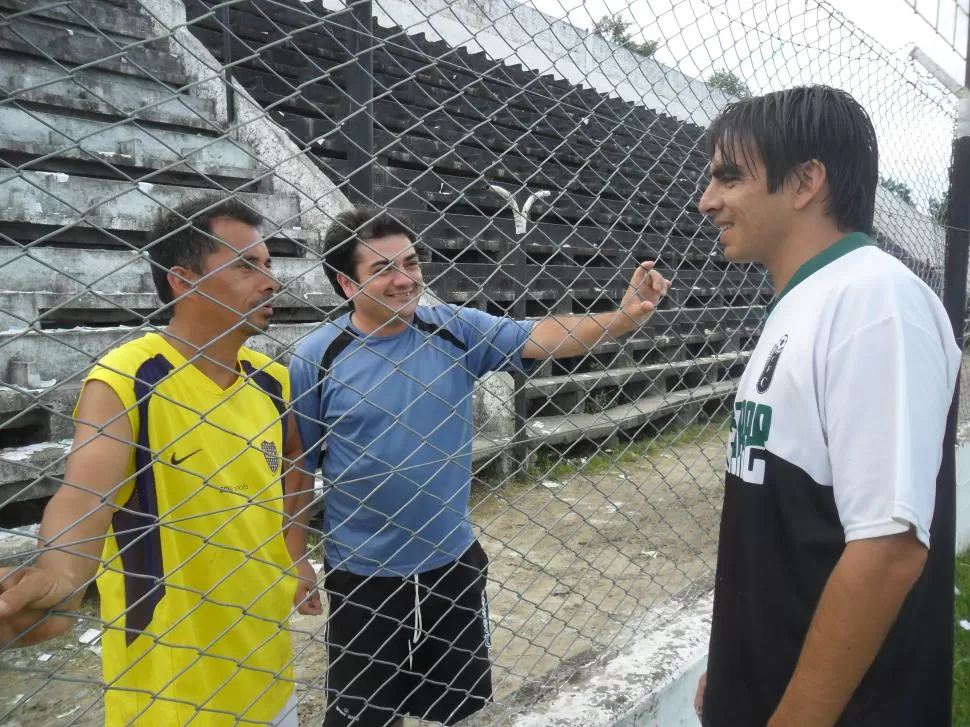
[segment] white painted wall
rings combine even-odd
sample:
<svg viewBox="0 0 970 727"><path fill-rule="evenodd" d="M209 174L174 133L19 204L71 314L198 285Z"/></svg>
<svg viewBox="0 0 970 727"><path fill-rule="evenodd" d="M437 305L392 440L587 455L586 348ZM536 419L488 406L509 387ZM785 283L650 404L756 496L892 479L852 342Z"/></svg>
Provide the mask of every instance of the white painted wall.
<svg viewBox="0 0 970 727"><path fill-rule="evenodd" d="M659 62L618 47L566 21L544 14L533 7L511 0L375 0L374 11L379 23L385 27L399 26L411 34L425 33L429 40L443 40L453 47L464 47L473 53L483 51L493 60L509 65L518 64L537 72L665 113L680 120L706 126L730 99L726 94ZM340 0L322 0L323 8L338 10L345 7Z"/></svg>
<svg viewBox="0 0 970 727"><path fill-rule="evenodd" d="M970 547L970 444L964 444L956 448L956 476L957 482L956 505L957 516L956 539L956 552L961 553Z"/></svg>

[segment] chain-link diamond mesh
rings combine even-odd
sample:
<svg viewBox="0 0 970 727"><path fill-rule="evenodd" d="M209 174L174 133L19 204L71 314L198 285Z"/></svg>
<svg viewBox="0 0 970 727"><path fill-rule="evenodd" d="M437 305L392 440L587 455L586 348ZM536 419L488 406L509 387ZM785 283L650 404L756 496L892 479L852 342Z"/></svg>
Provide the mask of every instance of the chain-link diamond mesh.
<svg viewBox="0 0 970 727"><path fill-rule="evenodd" d="M330 0L0 0L0 558L18 580L30 564L68 574L49 586L53 614L30 622L0 616L0 641L37 640L37 645L0 651L0 723L27 726L101 724L107 710L117 724L268 724L289 710L288 724L319 724L328 701L342 695L327 665L327 641L340 640L344 661L373 668L360 707L395 697L405 710L449 722L477 699L490 672L495 698L471 723L510 724L711 593L730 406L773 290L762 268L729 264L696 204L706 182L705 127L731 99L812 82L849 90L873 115L882 151L876 239L941 292L945 245L942 221L956 104L944 87L824 2L677 0L637 3L490 0L341 2ZM417 261L383 245L362 245L368 296L384 305L445 304L367 351L347 319L343 287L355 284L323 262L326 232L342 212L364 202L406 221L417 240ZM639 263L649 259L673 285L653 316L630 333L612 318ZM568 314L596 315L527 365L515 352L535 321ZM306 546L322 595L294 606L290 555ZM422 669L451 697L435 702L399 674ZM237 222L217 229L204 222L226 199L236 202ZM177 325L152 282L196 312ZM474 534L489 560L483 592L477 551L450 567ZM204 261L176 248L194 226ZM393 629L365 639L388 610L401 615ZM415 352L402 355L401 335L423 337ZM373 611L347 605L352 593L366 594ZM85 378L100 359L85 401L77 404ZM178 221L161 235L156 223L167 214Z"/></svg>

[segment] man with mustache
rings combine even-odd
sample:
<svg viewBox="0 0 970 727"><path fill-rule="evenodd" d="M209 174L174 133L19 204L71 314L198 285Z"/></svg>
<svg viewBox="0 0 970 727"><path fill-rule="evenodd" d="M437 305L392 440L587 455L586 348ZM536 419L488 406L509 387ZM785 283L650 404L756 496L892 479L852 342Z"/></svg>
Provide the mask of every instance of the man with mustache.
<svg viewBox="0 0 970 727"><path fill-rule="evenodd" d="M288 407L289 389L286 368L243 346L251 336L268 328L277 285L257 214L237 201L207 198L169 213L154 232L149 253L159 298L174 311L168 326L119 346L102 357L87 376L76 409L76 430L62 485L45 510L39 536L43 549L34 567L0 570L0 645L30 645L69 630L73 619L52 612L74 611L97 572L101 606L106 724L222 726L246 722L293 726L297 724L290 663L292 656L286 622L295 601L303 613L321 612L312 569L284 531L295 509L282 501L299 499L300 477L292 474L303 450Z"/></svg>
<svg viewBox="0 0 970 727"><path fill-rule="evenodd" d="M721 229L720 239L729 260L763 263L776 290L757 346L740 381L733 412L718 555L708 668L694 702L704 727L949 726L952 628L953 543L930 541L938 488L953 488L953 466L942 467L944 429L961 359L943 304L925 283L871 240L879 168L877 138L869 115L848 93L822 86L792 89L730 104L709 128L710 180L699 206Z"/></svg>
<svg viewBox="0 0 970 727"><path fill-rule="evenodd" d="M365 207L340 214L324 239L324 258L333 288L350 301L353 311L321 327L302 342L290 363L294 408L306 450L307 470L315 469L321 457L325 481L325 588L329 597L327 697L324 727L399 725L404 714L450 725L481 709L492 697L489 624L486 595L487 557L473 535L468 509L471 475L473 428L472 396L475 380L493 370L528 369L532 361L583 355L603 338L631 333L651 316L670 284L647 263L638 266L618 310L594 315L553 316L537 321L518 321L455 305L420 306L423 282L415 234L395 215Z"/></svg>

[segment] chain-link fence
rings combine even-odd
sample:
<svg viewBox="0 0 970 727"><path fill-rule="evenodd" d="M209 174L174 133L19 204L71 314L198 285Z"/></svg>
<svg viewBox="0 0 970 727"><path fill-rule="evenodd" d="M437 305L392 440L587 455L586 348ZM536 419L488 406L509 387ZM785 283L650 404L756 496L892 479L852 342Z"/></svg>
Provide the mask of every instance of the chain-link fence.
<svg viewBox="0 0 970 727"><path fill-rule="evenodd" d="M0 723L22 726L101 723L126 724L260 724L296 705L300 724L318 724L328 701L354 693L365 707L396 698L404 711L448 722L485 705L490 673L494 699L472 723L511 723L708 595L713 582L725 445L733 393L773 291L761 268L729 264L696 204L706 182L703 129L731 99L801 84L824 83L849 90L873 115L882 151L876 239L942 292L945 242L942 220L955 116L950 92L826 3L761 0L609 3L384 0L343 5L336 0L0 0L0 437L0 554L7 565L47 562L79 578L72 626L56 619L3 632L4 641L62 623L66 629L34 646L0 652ZM354 289L354 272L323 263L328 230L341 212L366 201L408 222L392 239L416 237L418 251L365 243L349 264L365 264L368 295L386 308L420 304L414 324L368 349L340 291ZM644 259L674 283L654 315L630 335L585 334L529 365L515 356L532 324L550 315L614 312ZM223 261L208 271L186 256L184 231L156 227L164 214L204 215L227 197L239 203L236 223L188 241ZM325 596L295 612L289 556L304 537ZM152 276L175 267L159 284L196 315L176 325L156 294ZM69 458L81 385L97 360L90 397L78 407L78 442ZM61 504L34 545L43 506L59 488ZM301 432L314 487L299 476L295 432ZM432 672L432 697L400 675ZM346 664L327 665L327 642ZM260 214L260 241L245 235ZM338 677L365 670L365 685Z"/></svg>
<svg viewBox="0 0 970 727"><path fill-rule="evenodd" d="M956 98L963 99L967 98L966 77L966 63L968 55L968 31L970 27L970 7L964 2L951 2L947 0L904 0L916 22L911 35L921 41L912 42L909 56L918 62L923 73L932 75ZM970 433L970 393L966 368L961 373L957 435L957 444L965 444ZM948 217L946 200L939 201L934 198L929 211L936 220L944 225L945 233L965 234L966 226L959 213L955 222L952 214ZM970 314L965 314L965 323L963 327L964 343L970 328ZM959 161L955 156L951 173L955 173ZM925 52L932 47L933 53Z"/></svg>

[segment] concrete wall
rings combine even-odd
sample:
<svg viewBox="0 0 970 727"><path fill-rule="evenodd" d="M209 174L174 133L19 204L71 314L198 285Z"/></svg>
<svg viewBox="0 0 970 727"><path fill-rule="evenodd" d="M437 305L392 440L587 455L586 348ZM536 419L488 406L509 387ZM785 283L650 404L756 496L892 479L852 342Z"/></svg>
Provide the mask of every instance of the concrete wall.
<svg viewBox="0 0 970 727"><path fill-rule="evenodd" d="M712 599L707 595L677 613L667 609L665 613L648 614L642 636L631 641L624 653L606 664L597 666L595 674L580 684L564 689L533 713L523 715L510 722L513 727L632 727L636 725L660 725L667 727L692 724L684 719L685 714L696 724L692 708L687 714L681 704L691 705L694 685L703 665L710 628Z"/></svg>
<svg viewBox="0 0 970 727"><path fill-rule="evenodd" d="M328 227L334 214L350 207L349 201L293 141L286 131L273 122L271 118L238 83L234 83L234 106L236 117L230 132L232 136L248 145L256 154L260 162L271 170L277 192L296 195L300 201L301 217L307 226L322 231ZM151 17L159 36L172 35L171 52L194 79L194 94L214 100L219 123L227 124L227 92L221 65L186 27L186 10L181 0L138 0Z"/></svg>
<svg viewBox="0 0 970 727"><path fill-rule="evenodd" d="M961 553L970 548L970 444L964 444L957 447L956 456L957 490L956 502L957 518L956 548L957 553Z"/></svg>

